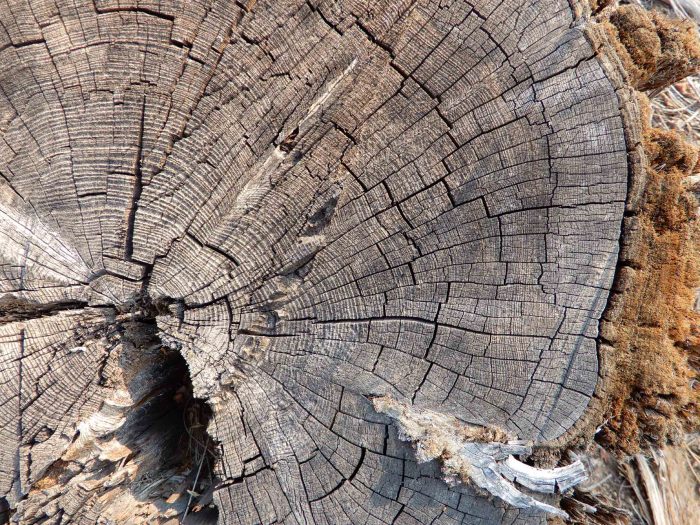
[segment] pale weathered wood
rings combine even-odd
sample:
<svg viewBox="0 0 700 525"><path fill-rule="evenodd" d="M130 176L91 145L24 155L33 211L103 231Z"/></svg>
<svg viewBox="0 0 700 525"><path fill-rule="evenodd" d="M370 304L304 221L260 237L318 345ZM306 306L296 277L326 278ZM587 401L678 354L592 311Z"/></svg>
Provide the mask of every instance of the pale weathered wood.
<svg viewBox="0 0 700 525"><path fill-rule="evenodd" d="M196 502L217 508L189 513L186 523L218 523L442 523L545 523L541 507L515 508L464 483L446 484L436 461L418 463L412 446L400 440L392 417L375 411L370 398L383 396L538 444L561 438L583 416L599 377L595 338L615 272L628 179L625 127L616 83L586 37L585 4L563 0L452 0L268 0L248 1L15 0L0 2L0 319L0 493L19 523L132 523L182 518L198 461L178 465L178 440L164 437L182 429L165 414L182 409L177 352L186 360L194 394L214 411L208 429L217 458L206 443L195 457L212 464L212 483L197 485Z"/></svg>

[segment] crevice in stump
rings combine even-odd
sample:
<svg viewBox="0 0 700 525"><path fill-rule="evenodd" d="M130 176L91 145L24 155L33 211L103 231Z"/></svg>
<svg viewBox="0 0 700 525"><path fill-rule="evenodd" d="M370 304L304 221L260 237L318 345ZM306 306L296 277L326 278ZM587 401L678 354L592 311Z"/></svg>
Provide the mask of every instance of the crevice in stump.
<svg viewBox="0 0 700 525"><path fill-rule="evenodd" d="M61 456L33 479L28 497L19 503L18 510L38 516L52 517L52 506L63 507L63 501L81 500L81 505L96 516L119 523L162 523L176 517L180 523L190 521L186 516L197 513L197 523L216 523L218 513L211 500L217 483L215 468L219 445L206 433L212 411L206 402L195 397L187 363L177 349L164 345L159 336L155 318L167 311L168 300L153 300L145 296L138 296L118 307L112 331L117 341L110 351L100 375L102 384L113 393L104 400L98 412L78 425L73 440ZM38 510L34 506L47 506L46 510Z"/></svg>
<svg viewBox="0 0 700 525"><path fill-rule="evenodd" d="M0 500L0 525L4 525L8 524L11 517L11 509L7 498L3 497Z"/></svg>

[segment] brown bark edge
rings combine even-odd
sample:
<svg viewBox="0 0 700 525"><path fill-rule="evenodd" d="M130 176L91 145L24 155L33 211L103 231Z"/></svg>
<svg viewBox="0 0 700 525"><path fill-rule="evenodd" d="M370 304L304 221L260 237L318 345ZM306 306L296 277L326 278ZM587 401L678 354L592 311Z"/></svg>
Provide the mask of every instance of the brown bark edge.
<svg viewBox="0 0 700 525"><path fill-rule="evenodd" d="M558 446L585 445L593 434L605 446L619 453L633 453L651 444L677 441L684 431L697 427L699 393L695 387L700 359L700 316L693 308L699 279L700 231L697 219L698 204L686 179L696 170L698 150L676 133L651 127L649 100L644 91L654 92L697 71L700 65L700 43L694 25L687 21L675 21L634 6L622 6L616 9L606 8L589 21L585 31L616 89L625 126L629 163L629 185L616 278L600 327L599 345L600 379L586 416L553 444ZM588 6L577 5L577 10L588 10Z"/></svg>

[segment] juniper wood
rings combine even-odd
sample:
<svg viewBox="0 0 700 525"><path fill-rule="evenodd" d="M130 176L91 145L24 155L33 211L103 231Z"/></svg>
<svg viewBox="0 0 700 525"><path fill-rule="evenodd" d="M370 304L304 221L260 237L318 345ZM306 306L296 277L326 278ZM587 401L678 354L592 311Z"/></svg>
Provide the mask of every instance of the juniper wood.
<svg viewBox="0 0 700 525"><path fill-rule="evenodd" d="M623 93L612 66L586 35L586 5L576 1L282 0L234 1L20 0L0 4L0 318L0 493L20 523L136 523L150 512L182 516L182 500L158 493L142 479L172 467L158 450L160 430L136 420L139 409L166 390L163 353L178 352L186 361L194 395L212 408L207 434L217 447L211 498L221 523L544 523L545 517L537 508L514 508L463 483L445 483L437 461L418 463L412 446L400 440L391 418L374 410L371 398L382 396L541 444L564 438L585 413L599 377L596 338L615 272L628 187L628 161Z"/></svg>

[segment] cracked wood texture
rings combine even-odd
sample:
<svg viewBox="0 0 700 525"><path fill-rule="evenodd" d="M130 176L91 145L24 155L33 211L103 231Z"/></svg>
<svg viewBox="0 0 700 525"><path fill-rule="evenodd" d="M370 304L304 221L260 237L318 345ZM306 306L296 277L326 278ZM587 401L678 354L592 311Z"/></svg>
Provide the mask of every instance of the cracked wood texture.
<svg viewBox="0 0 700 525"><path fill-rule="evenodd" d="M0 12L0 497L18 523L139 523L128 507L144 504L138 470L111 485L101 483L146 449L116 453L114 435L123 446L131 414L151 397L161 375L154 363L166 348L185 357L195 397L208 401L213 413L207 431L218 449L212 498L221 524L285 523L452 524L545 523L544 515L487 497L468 485L445 483L436 462L418 463L410 445L399 440L392 420L372 409L372 396L387 396L473 424L496 427L537 444L562 438L583 415L596 388L598 326L615 274L628 181L628 160L619 88L586 36L586 7L567 0L260 0L256 1L2 0ZM191 511L190 523L208 523Z"/></svg>

